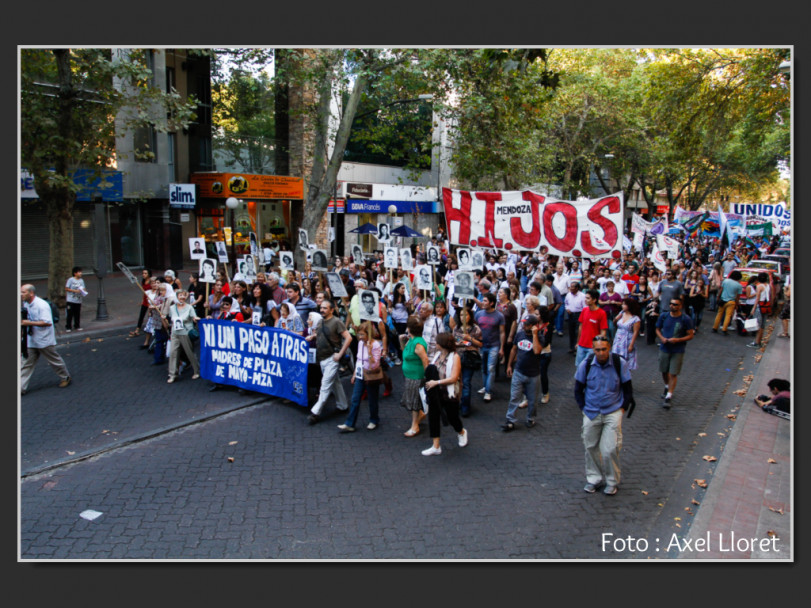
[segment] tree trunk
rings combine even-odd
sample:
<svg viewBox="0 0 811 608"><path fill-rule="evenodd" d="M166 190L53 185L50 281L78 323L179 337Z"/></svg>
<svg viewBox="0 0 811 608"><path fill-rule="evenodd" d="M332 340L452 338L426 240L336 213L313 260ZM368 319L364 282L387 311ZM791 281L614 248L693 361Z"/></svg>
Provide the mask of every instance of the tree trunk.
<svg viewBox="0 0 811 608"><path fill-rule="evenodd" d="M368 83L367 75L362 74L357 77L351 93L343 109L331 156L327 159L327 131L330 107L330 95L332 83L331 75L326 74L320 90L320 97L318 101L318 111L319 122L313 158L311 178L307 188L303 219L301 226L314 241L318 227L324 219L334 187L360 99ZM303 268L303 252L297 252L298 260Z"/></svg>
<svg viewBox="0 0 811 608"><path fill-rule="evenodd" d="M49 256L48 285L48 298L61 308L65 308L65 285L67 280L71 275L71 269L73 265L73 218L72 214L74 194L68 189L42 192L39 187L41 197L46 207L49 226L50 251Z"/></svg>

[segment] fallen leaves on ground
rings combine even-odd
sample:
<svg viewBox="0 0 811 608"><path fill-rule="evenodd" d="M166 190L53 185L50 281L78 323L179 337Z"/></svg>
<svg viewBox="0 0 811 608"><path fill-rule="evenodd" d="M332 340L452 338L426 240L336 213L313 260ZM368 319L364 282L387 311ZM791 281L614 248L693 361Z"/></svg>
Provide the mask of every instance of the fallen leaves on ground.
<svg viewBox="0 0 811 608"><path fill-rule="evenodd" d="M712 462L716 461L718 459L715 457L710 455L706 455L702 457L705 461Z"/></svg>
<svg viewBox="0 0 811 608"><path fill-rule="evenodd" d="M693 499L692 498L691 503L695 505L700 505L700 502L696 501L698 500Z"/></svg>
<svg viewBox="0 0 811 608"><path fill-rule="evenodd" d="M697 435L700 437L705 437L707 434L703 432L702 432Z"/></svg>
<svg viewBox="0 0 811 608"><path fill-rule="evenodd" d="M227 444L230 446L235 445L239 442L237 441L232 441Z"/></svg>
<svg viewBox="0 0 811 608"><path fill-rule="evenodd" d="M725 416L731 420L735 420L736 419L736 415L734 414L728 414Z"/></svg>
<svg viewBox="0 0 811 608"><path fill-rule="evenodd" d="M778 462L772 458L770 458L766 461L770 464L773 464Z"/></svg>
<svg viewBox="0 0 811 608"><path fill-rule="evenodd" d="M779 508L769 507L770 512L771 511L779 514L783 516L784 512L782 508Z"/></svg>
<svg viewBox="0 0 811 608"><path fill-rule="evenodd" d="M229 463L232 463L236 460L232 457L228 457L227 459Z"/></svg>
<svg viewBox="0 0 811 608"><path fill-rule="evenodd" d="M648 491L642 490L641 492L642 494L647 496L648 495Z"/></svg>
<svg viewBox="0 0 811 608"><path fill-rule="evenodd" d="M773 530L769 530L765 533L770 537L774 537L778 534Z"/></svg>
<svg viewBox="0 0 811 608"><path fill-rule="evenodd" d="M703 488L706 488L708 485L705 479L695 479L694 482L699 486Z"/></svg>
<svg viewBox="0 0 811 608"><path fill-rule="evenodd" d="M741 389L734 391L734 395L735 394L739 396L745 396L748 391L746 390L748 389Z"/></svg>

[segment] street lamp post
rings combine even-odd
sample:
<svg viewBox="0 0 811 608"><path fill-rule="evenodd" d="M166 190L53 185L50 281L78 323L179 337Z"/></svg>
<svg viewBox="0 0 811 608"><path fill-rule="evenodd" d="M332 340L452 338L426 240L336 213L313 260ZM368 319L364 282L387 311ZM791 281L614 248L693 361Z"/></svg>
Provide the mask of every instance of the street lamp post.
<svg viewBox="0 0 811 608"><path fill-rule="evenodd" d="M230 197L224 202L230 211L231 235L231 246L232 268L232 276L236 271L235 239L235 210L239 205L240 201L234 197Z"/></svg>

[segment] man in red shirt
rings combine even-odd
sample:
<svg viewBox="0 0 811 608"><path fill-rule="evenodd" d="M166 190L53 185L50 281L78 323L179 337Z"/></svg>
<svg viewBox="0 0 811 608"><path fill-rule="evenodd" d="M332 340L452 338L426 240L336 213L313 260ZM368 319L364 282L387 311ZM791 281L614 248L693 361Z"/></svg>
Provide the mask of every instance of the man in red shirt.
<svg viewBox="0 0 811 608"><path fill-rule="evenodd" d="M599 307L599 291L592 289L586 292L585 297L586 305L580 313L579 321L580 325L579 330L579 335L577 344L576 367L592 352L593 338L599 335L606 336L608 327L607 315L604 310Z"/></svg>

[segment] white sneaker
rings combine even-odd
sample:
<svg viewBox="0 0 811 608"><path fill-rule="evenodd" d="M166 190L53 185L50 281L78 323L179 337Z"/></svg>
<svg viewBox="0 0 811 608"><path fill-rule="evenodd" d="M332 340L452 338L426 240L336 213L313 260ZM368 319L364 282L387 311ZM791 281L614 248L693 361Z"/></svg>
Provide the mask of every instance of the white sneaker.
<svg viewBox="0 0 811 608"><path fill-rule="evenodd" d="M377 426L375 423L369 422L366 428L368 429L366 430L373 430L377 428Z"/></svg>
<svg viewBox="0 0 811 608"><path fill-rule="evenodd" d="M478 390L478 394L485 394L485 389L483 386L482 388Z"/></svg>
<svg viewBox="0 0 811 608"><path fill-rule="evenodd" d="M491 401L491 397L492 398L490 393L485 393L483 398L485 402L487 402Z"/></svg>
<svg viewBox="0 0 811 608"><path fill-rule="evenodd" d="M549 394L547 393L548 394L544 394L541 400L541 403L545 404L549 402L550 398Z"/></svg>
<svg viewBox="0 0 811 608"><path fill-rule="evenodd" d="M422 451L422 455L427 456L436 455L440 455L442 451L440 446L436 448L432 446L432 447Z"/></svg>
<svg viewBox="0 0 811 608"><path fill-rule="evenodd" d="M342 432L354 432L355 430L356 429L345 424L341 424L336 427Z"/></svg>
<svg viewBox="0 0 811 608"><path fill-rule="evenodd" d="M466 430L467 429L463 429L462 433L458 434L458 443L459 447L464 447L467 445L468 441L468 434Z"/></svg>
<svg viewBox="0 0 811 608"><path fill-rule="evenodd" d="M528 405L528 400L525 398L519 403L517 407L521 409L526 408Z"/></svg>

